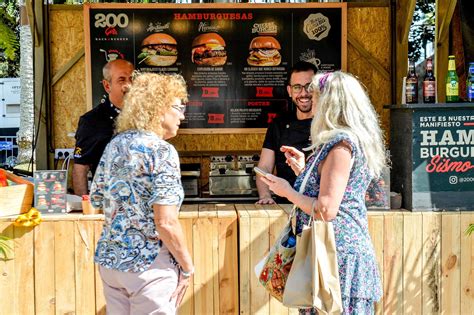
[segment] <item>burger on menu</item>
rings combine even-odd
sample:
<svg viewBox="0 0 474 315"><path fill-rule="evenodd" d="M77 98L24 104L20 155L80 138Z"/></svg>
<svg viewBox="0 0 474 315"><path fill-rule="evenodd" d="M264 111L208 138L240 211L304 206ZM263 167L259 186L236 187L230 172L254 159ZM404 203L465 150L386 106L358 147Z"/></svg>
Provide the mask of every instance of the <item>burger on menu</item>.
<svg viewBox="0 0 474 315"><path fill-rule="evenodd" d="M281 62L281 55L279 51L281 48L280 43L274 37L270 36L259 36L254 38L253 38L249 46L250 54L247 59L247 63L252 66L278 66Z"/></svg>
<svg viewBox="0 0 474 315"><path fill-rule="evenodd" d="M192 62L198 65L221 66L225 64L227 59L227 54L225 48L226 45L224 40L219 34L215 33L205 33L195 37L192 43Z"/></svg>
<svg viewBox="0 0 474 315"><path fill-rule="evenodd" d="M174 64L177 60L178 51L177 50L177 43L175 39L171 36L167 34L163 33L155 33L148 36L142 41L141 48L141 52L138 56L138 59L140 59L139 64L143 62L149 66L170 66Z"/></svg>

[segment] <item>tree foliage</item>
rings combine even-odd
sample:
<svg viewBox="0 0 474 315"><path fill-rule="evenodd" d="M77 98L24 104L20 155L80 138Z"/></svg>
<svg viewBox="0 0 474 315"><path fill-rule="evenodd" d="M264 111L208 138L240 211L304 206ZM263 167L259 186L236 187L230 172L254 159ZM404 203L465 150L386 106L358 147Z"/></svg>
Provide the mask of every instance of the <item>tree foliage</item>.
<svg viewBox="0 0 474 315"><path fill-rule="evenodd" d="M16 0L1 0L0 3L0 77L19 77L20 54L19 33L19 9Z"/></svg>
<svg viewBox="0 0 474 315"><path fill-rule="evenodd" d="M410 28L408 46L408 55L410 59L417 61L421 58L426 60L427 56L426 47L428 43L434 41L435 17L435 0L417 0L413 17L412 24Z"/></svg>

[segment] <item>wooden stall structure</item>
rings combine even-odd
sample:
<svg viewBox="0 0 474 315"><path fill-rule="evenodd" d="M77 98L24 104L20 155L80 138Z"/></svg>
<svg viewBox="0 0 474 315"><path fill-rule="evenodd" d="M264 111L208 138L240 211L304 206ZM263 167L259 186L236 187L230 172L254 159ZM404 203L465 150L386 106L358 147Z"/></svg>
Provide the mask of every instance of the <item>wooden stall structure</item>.
<svg viewBox="0 0 474 315"><path fill-rule="evenodd" d="M377 314L472 314L474 307L474 237L463 234L469 223L474 221L474 212L432 212L414 213L406 211L387 211L383 212L369 212L369 227L383 281L384 294L376 309ZM184 205L180 218L188 239L188 245L193 256L196 272L179 313L200 315L209 314L297 314L297 310L286 308L267 294L254 274L254 266L266 253L285 223L290 206L259 206L250 204ZM36 228L19 228L12 225L13 218L0 218L0 234L14 238L14 256L12 260L0 260L0 294L2 298L0 315L22 314L104 314L105 306L100 279L93 261L94 248L101 229L103 217L99 215L85 216L73 214L50 216Z"/></svg>

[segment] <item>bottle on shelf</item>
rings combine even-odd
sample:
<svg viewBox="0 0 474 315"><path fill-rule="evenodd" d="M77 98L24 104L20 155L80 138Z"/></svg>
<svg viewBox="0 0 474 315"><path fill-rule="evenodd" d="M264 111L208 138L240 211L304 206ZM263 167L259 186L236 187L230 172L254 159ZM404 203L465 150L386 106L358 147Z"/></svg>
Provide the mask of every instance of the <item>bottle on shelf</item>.
<svg viewBox="0 0 474 315"><path fill-rule="evenodd" d="M474 62L470 62L469 64L467 80L466 85L466 100L469 102L474 102Z"/></svg>
<svg viewBox="0 0 474 315"><path fill-rule="evenodd" d="M459 100L459 79L457 74L456 71L455 56L451 55L449 56L448 71L446 75L446 102L458 102Z"/></svg>
<svg viewBox="0 0 474 315"><path fill-rule="evenodd" d="M418 78L416 74L415 68L415 64L413 60L409 60L409 66L408 73L406 79L405 96L406 94L406 104L411 104L418 103Z"/></svg>
<svg viewBox="0 0 474 315"><path fill-rule="evenodd" d="M428 58L426 62L426 66L425 75L423 81L423 102L426 103L435 103L436 101L436 82L435 77L433 73L433 67L432 58Z"/></svg>

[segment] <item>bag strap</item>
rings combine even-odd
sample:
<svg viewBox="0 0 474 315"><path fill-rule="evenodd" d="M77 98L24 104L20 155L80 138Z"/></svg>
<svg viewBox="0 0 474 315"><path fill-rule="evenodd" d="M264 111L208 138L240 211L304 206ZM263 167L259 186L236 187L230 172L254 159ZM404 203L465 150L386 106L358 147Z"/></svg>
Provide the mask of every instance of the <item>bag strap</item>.
<svg viewBox="0 0 474 315"><path fill-rule="evenodd" d="M311 174L313 169L325 146L325 144L324 144L321 149L318 153L309 167L304 177L301 185L299 189L299 193L303 193L310 175ZM297 206L295 205L294 204L291 212L289 216L289 220L290 222L293 217L295 215Z"/></svg>

